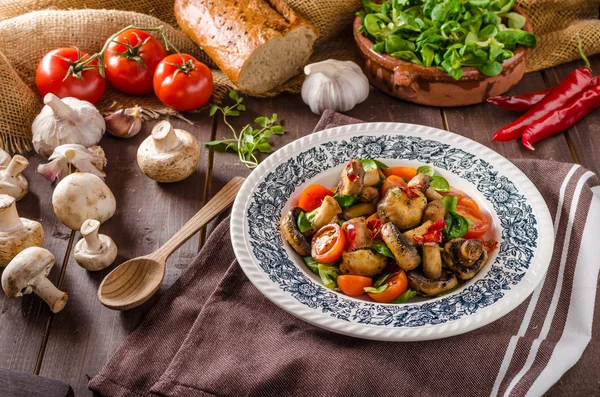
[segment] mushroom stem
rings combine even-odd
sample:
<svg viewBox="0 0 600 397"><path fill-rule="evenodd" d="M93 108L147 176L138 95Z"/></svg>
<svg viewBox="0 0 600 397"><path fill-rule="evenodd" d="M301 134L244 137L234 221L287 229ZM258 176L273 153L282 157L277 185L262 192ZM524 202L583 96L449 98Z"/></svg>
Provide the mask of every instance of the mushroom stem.
<svg viewBox="0 0 600 397"><path fill-rule="evenodd" d="M87 219L82 225L80 231L85 240L88 252L93 253L98 253L102 248L102 243L99 237L98 231L100 226L100 222L94 219Z"/></svg>
<svg viewBox="0 0 600 397"><path fill-rule="evenodd" d="M31 280L30 286L33 292L48 304L54 314L61 311L67 303L68 295L64 292L60 291L56 286L49 281L45 275L41 274Z"/></svg>
<svg viewBox="0 0 600 397"><path fill-rule="evenodd" d="M24 157L20 155L15 155L11 160L6 170L9 175L14 178L20 175L21 173L29 164L28 160Z"/></svg>
<svg viewBox="0 0 600 397"><path fill-rule="evenodd" d="M74 121L78 120L78 117L71 107L65 103L59 98L51 93L49 93L44 96L43 102L47 105L52 109L54 113L57 118L70 121Z"/></svg>
<svg viewBox="0 0 600 397"><path fill-rule="evenodd" d="M172 125L166 119L157 123L153 128L151 134L157 151L162 153L169 152L173 150L179 146L180 142Z"/></svg>
<svg viewBox="0 0 600 397"><path fill-rule="evenodd" d="M19 217L15 204L15 198L7 195L0 195L0 232L5 233L9 232L23 225Z"/></svg>

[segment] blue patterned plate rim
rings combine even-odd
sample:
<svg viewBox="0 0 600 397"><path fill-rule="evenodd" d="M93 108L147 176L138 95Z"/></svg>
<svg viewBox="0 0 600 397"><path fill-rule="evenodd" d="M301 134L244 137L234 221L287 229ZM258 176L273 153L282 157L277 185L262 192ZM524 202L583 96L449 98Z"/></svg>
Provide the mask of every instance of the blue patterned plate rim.
<svg viewBox="0 0 600 397"><path fill-rule="evenodd" d="M235 254L242 269L259 291L278 306L304 321L335 332L360 338L389 341L410 341L436 339L457 335L483 326L507 314L527 298L543 278L550 262L554 238L553 227L549 211L537 188L516 166L499 154L472 140L440 129L405 123L365 123L332 128L308 135L285 146L270 156L251 173L242 187L233 206L231 218L231 237ZM351 157L429 164L461 182L452 184L461 189L463 185L479 192L497 224L500 249L490 259L484 271L456 292L443 297L401 305L378 304L348 297L327 289L307 272L300 258L283 243L279 231L279 222L282 212L292 196L303 186L318 179L320 174L345 163Z"/></svg>

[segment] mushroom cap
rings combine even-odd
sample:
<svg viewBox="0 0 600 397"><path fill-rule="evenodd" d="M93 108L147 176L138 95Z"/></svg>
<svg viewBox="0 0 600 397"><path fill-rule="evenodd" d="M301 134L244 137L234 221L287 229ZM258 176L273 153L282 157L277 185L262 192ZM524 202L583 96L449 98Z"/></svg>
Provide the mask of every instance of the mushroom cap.
<svg viewBox="0 0 600 397"><path fill-rule="evenodd" d="M480 257L474 261L464 262L461 256L461 247L467 240L461 238L457 238L447 242L444 246L444 249L442 255L444 262L460 280L468 280L472 278L480 271L487 261L488 256L485 250L482 250Z"/></svg>
<svg viewBox="0 0 600 397"><path fill-rule="evenodd" d="M108 236L103 234L99 234L98 237L100 240L102 245L100 250L96 252L90 251L88 247L85 239L78 240L74 250L74 257L76 261L80 266L89 271L97 271L102 270L111 265L116 259L118 251L115 242Z"/></svg>
<svg viewBox="0 0 600 397"><path fill-rule="evenodd" d="M0 232L0 267L7 266L16 255L29 247L40 247L44 241L44 233L42 225L38 222L24 218L20 218L22 226L8 232Z"/></svg>
<svg viewBox="0 0 600 397"><path fill-rule="evenodd" d="M138 148L137 157L138 164L143 173L152 179L158 182L169 183L180 181L188 177L194 172L198 165L200 158L200 147L195 137L186 131L178 129L173 129L180 143L175 148L167 152L159 152L156 147L153 135L147 137Z"/></svg>
<svg viewBox="0 0 600 397"><path fill-rule="evenodd" d="M15 177L11 176L6 170L0 170L0 194L5 194L13 197L17 200L21 199L27 194L28 190L28 182L24 175L20 174Z"/></svg>
<svg viewBox="0 0 600 397"><path fill-rule="evenodd" d="M430 296L437 296L441 294L452 290L458 285L458 281L455 275L449 271L444 271L439 279L433 280L427 279L420 270L413 270L407 273L408 283L410 287L421 295Z"/></svg>
<svg viewBox="0 0 600 397"><path fill-rule="evenodd" d="M68 227L74 230L79 230L84 221L88 219L95 219L102 223L106 221L112 217L116 210L116 201L112 192L101 178L90 173L77 172L67 176L59 182L54 191L52 198L53 207L56 214L60 221Z"/></svg>
<svg viewBox="0 0 600 397"><path fill-rule="evenodd" d="M54 264L55 258L53 254L46 249L39 247L30 247L25 249L15 256L3 272L1 281L3 289L7 296L12 298L31 293L30 281L40 275L47 276Z"/></svg>
<svg viewBox="0 0 600 397"><path fill-rule="evenodd" d="M311 247L305 236L300 231L297 225L297 219L302 209L299 207L292 207L288 212L281 220L280 226L282 234L284 238L296 252L302 256L311 256Z"/></svg>

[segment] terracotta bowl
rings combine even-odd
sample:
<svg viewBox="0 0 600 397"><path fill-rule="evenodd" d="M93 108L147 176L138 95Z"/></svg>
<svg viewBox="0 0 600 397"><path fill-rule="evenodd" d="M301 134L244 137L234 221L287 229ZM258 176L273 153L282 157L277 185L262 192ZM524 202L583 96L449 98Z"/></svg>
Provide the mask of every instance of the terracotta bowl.
<svg viewBox="0 0 600 397"><path fill-rule="evenodd" d="M400 60L389 55L375 52L370 49L374 42L356 31L361 25L361 21L358 16L354 22L354 36L363 64L363 69L372 85L391 95L404 100L424 105L448 107L470 105L483 102L489 97L503 94L517 84L525 74L527 59L530 49L520 46L514 51L514 56L504 62L501 74L491 77L482 74L475 67L465 67L462 78L458 81L445 72L435 67L426 67ZM531 24L528 19L523 30L532 32ZM516 5L512 10L525 16L521 8Z"/></svg>

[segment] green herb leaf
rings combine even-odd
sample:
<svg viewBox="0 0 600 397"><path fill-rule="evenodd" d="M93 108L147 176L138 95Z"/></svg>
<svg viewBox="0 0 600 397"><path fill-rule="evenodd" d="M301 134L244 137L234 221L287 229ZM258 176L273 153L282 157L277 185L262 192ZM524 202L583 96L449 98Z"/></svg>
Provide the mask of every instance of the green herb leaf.
<svg viewBox="0 0 600 397"><path fill-rule="evenodd" d="M390 250L386 245L382 244L373 244L369 246L369 248L378 253L382 255L390 258L394 258L394 256Z"/></svg>
<svg viewBox="0 0 600 397"><path fill-rule="evenodd" d="M426 166L421 166L417 168L417 174L421 174L420 173L428 175L433 177L435 175L435 171L433 167L428 165L424 165Z"/></svg>
<svg viewBox="0 0 600 397"><path fill-rule="evenodd" d="M499 62L493 61L492 61L476 67L483 74L487 76L494 76L499 75L502 71L502 66Z"/></svg>
<svg viewBox="0 0 600 397"><path fill-rule="evenodd" d="M360 198L359 197L347 194L337 194L333 196L336 201L337 201L341 208L345 209L351 206L360 200Z"/></svg>
<svg viewBox="0 0 600 397"><path fill-rule="evenodd" d="M210 117L214 116L214 115L219 109L219 107L217 106L212 106L209 113Z"/></svg>
<svg viewBox="0 0 600 397"><path fill-rule="evenodd" d="M438 192L449 192L450 188L448 181L444 178L440 176L432 176L432 180L429 186Z"/></svg>
<svg viewBox="0 0 600 397"><path fill-rule="evenodd" d="M447 240L451 240L457 238L463 237L468 231L469 225L466 219L462 216L454 211L451 211L446 214L445 222L447 227L442 230Z"/></svg>
<svg viewBox="0 0 600 397"><path fill-rule="evenodd" d="M396 304L400 304L405 303L417 295L417 292L413 290L409 289L407 291L391 302L390 303Z"/></svg>
<svg viewBox="0 0 600 397"><path fill-rule="evenodd" d="M306 256L308 257L303 257L303 261L312 272L318 275L319 273L318 267L319 263L313 258L310 256Z"/></svg>
<svg viewBox="0 0 600 397"><path fill-rule="evenodd" d="M447 214L453 211L456 211L457 201L458 203L458 198L452 195L448 195L443 197L442 196L441 200L445 207L446 211Z"/></svg>
<svg viewBox="0 0 600 397"><path fill-rule="evenodd" d="M310 212L306 213L304 211L300 212L300 213L297 220L297 224L299 229L301 233L304 233L312 229L313 225L312 225L315 217L318 210L318 208Z"/></svg>
<svg viewBox="0 0 600 397"><path fill-rule="evenodd" d="M380 293L384 291L388 288L389 284L385 283L376 288L372 287L364 287L364 291L367 293Z"/></svg>
<svg viewBox="0 0 600 397"><path fill-rule="evenodd" d="M388 278L394 274L395 273L386 273L381 275L374 281L373 286L374 287L376 288L382 285Z"/></svg>
<svg viewBox="0 0 600 397"><path fill-rule="evenodd" d="M231 90L229 93L229 97L234 100L237 101L239 98L238 94L235 90Z"/></svg>
<svg viewBox="0 0 600 397"><path fill-rule="evenodd" d="M337 290L339 289L337 283L337 278L341 273L338 267L334 266L327 265L319 263L317 267L318 269L318 273L324 286L328 288L328 289Z"/></svg>

